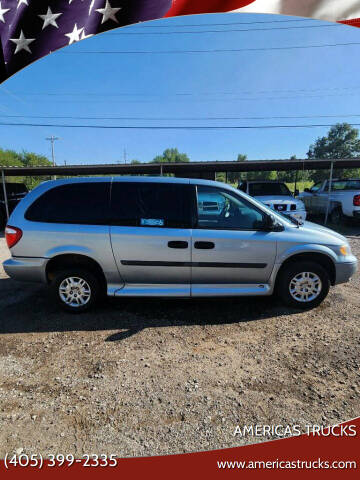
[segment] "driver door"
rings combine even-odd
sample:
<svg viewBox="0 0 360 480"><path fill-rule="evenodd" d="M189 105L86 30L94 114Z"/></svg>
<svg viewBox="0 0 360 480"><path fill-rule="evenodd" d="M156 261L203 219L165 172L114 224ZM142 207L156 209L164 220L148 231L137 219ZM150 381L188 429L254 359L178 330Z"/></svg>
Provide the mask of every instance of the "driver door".
<svg viewBox="0 0 360 480"><path fill-rule="evenodd" d="M309 203L308 207L309 213L315 214L315 215L320 213L319 202L320 198L319 196L324 182L318 182L310 189L311 195L309 198Z"/></svg>
<svg viewBox="0 0 360 480"><path fill-rule="evenodd" d="M261 230L264 224L265 214L241 196L230 190L204 185L197 185L197 221L193 230L192 247L192 295L203 294L205 286L210 286L213 292L217 285L220 291L224 292L224 286L238 286L244 284L267 284L273 268L276 254L276 236L280 233Z"/></svg>

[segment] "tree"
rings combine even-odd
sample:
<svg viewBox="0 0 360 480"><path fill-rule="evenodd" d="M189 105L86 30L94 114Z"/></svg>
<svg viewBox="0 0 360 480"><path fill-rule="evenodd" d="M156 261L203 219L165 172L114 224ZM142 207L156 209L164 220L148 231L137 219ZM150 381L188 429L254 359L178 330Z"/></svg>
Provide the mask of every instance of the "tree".
<svg viewBox="0 0 360 480"><path fill-rule="evenodd" d="M50 161L44 156L40 155L30 152L22 151L21 153L11 150L4 150L0 148L0 166L15 166L19 167L24 166L48 166L52 165ZM28 188L31 189L35 187L39 183L45 179L42 177L33 177L27 176L25 177L7 177L7 181L11 182L15 181L25 183Z"/></svg>
<svg viewBox="0 0 360 480"><path fill-rule="evenodd" d="M258 181L265 180L277 180L277 172L275 171L260 171L250 172L252 171L245 173L246 177L244 179L252 181L253 180L260 180Z"/></svg>
<svg viewBox="0 0 360 480"><path fill-rule="evenodd" d="M16 151L10 150L4 150L0 148L0 166L23 166L23 163L21 158L21 154L17 153Z"/></svg>
<svg viewBox="0 0 360 480"><path fill-rule="evenodd" d="M188 156L184 153L180 153L177 148L169 148L164 151L162 155L159 155L154 158L151 163L185 163L190 162L190 160Z"/></svg>
<svg viewBox="0 0 360 480"><path fill-rule="evenodd" d="M30 152L24 151L21 154L21 160L24 166L51 166L52 164L47 157ZM24 182L30 190L32 189L44 180L44 177L38 176L33 176L29 177L24 177Z"/></svg>
<svg viewBox="0 0 360 480"><path fill-rule="evenodd" d="M288 183L294 183L296 179L298 181L296 182L301 182L309 180L309 171L307 170L301 170L291 169L293 170L283 171L278 171L277 174L277 179L280 181ZM290 157L290 160L295 160L298 158L294 155Z"/></svg>
<svg viewBox="0 0 360 480"><path fill-rule="evenodd" d="M247 155L242 154L238 154L237 159L236 161L238 162L242 162L247 161Z"/></svg>
<svg viewBox="0 0 360 480"><path fill-rule="evenodd" d="M231 183L239 183L239 182L241 178L241 172L228 172L228 181ZM243 162L247 161L247 156L243 154L238 154L236 162Z"/></svg>
<svg viewBox="0 0 360 480"><path fill-rule="evenodd" d="M327 136L320 137L311 145L307 154L309 159L324 158L355 158L360 156L360 142L358 129L354 128L349 123L338 123L330 128ZM345 178L350 178L353 176L359 176L360 172L360 169L352 169L348 170L338 169L334 169L334 175ZM316 182L327 178L329 174L325 171L312 171L310 175L312 180Z"/></svg>
<svg viewBox="0 0 360 480"><path fill-rule="evenodd" d="M48 158L42 155L39 155L31 152L23 151L21 154L21 160L24 166L48 166L52 165Z"/></svg>

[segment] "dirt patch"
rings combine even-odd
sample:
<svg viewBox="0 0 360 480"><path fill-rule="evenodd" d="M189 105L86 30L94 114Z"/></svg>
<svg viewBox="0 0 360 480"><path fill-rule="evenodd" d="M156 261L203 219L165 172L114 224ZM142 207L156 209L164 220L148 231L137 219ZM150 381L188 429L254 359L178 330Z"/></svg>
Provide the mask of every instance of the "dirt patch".
<svg viewBox="0 0 360 480"><path fill-rule="evenodd" d="M111 300L93 312L79 316L66 315L52 304L45 286L17 283L7 278L0 265L0 457L20 447L29 453L114 453L120 456L137 456L187 452L235 446L255 440L234 438L233 434L236 424L330 424L360 416L360 372L359 273L349 283L335 287L321 306L311 312L301 313L285 308L273 298L210 300ZM350 238L354 253L360 258L360 238ZM0 262L9 256L4 240L0 238Z"/></svg>

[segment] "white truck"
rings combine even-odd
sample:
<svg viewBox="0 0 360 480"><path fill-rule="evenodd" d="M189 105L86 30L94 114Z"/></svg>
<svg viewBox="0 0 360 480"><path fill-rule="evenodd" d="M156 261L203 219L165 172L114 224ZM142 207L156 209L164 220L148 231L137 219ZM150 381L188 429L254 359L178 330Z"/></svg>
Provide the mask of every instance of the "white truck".
<svg viewBox="0 0 360 480"><path fill-rule="evenodd" d="M301 222L306 221L306 210L303 201L294 197L285 183L277 181L260 181L243 181L238 185L238 189L252 196L278 212L289 216ZM298 191L294 193L297 195Z"/></svg>
<svg viewBox="0 0 360 480"><path fill-rule="evenodd" d="M304 203L309 214L314 215L326 215L327 208L330 221L335 224L339 223L343 217L355 218L360 220L360 179L334 179L331 184L330 195L329 194L329 180L319 182L309 189L305 189L299 196Z"/></svg>

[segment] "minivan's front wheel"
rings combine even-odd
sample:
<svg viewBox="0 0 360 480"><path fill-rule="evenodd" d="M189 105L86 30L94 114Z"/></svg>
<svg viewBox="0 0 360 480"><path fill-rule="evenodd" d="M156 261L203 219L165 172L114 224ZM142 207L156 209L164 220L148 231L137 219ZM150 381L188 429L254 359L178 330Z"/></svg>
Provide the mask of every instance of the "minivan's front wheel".
<svg viewBox="0 0 360 480"><path fill-rule="evenodd" d="M80 313L89 310L96 302L99 296L100 290L100 285L98 279L90 271L83 269L66 269L68 270L59 271L55 276L51 284L51 288L56 301L65 310L75 313Z"/></svg>
<svg viewBox="0 0 360 480"><path fill-rule="evenodd" d="M314 262L308 261L298 262L287 265L280 273L277 285L277 292L284 302L289 306L301 309L310 309L319 305L326 297L329 291L330 285L330 280L328 272L320 265Z"/></svg>

